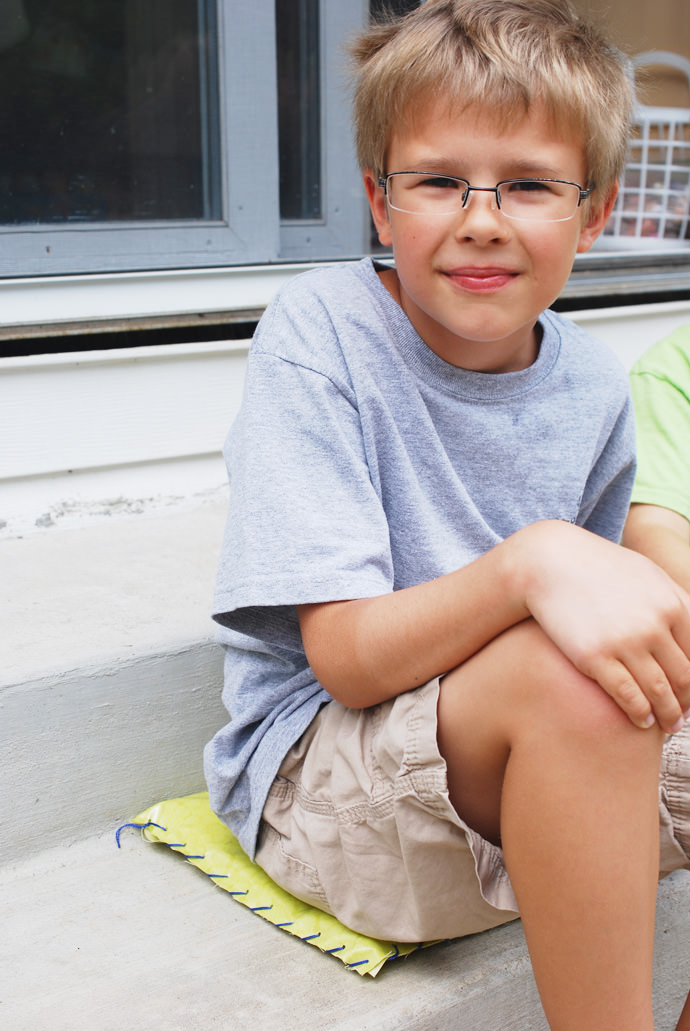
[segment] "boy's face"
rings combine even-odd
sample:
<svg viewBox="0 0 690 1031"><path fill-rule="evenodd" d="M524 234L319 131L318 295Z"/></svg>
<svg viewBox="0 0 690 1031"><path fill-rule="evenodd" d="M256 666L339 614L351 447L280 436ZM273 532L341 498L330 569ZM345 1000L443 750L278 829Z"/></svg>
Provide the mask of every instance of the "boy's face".
<svg viewBox="0 0 690 1031"><path fill-rule="evenodd" d="M596 196L588 217L580 207L571 220L555 222L514 220L498 211L494 193L470 192L466 208L451 214L422 215L389 208L383 191L370 172L365 174L365 183L380 241L393 249L397 273L383 273L382 278L428 346L449 363L483 372L507 372L527 368L537 357L536 319L557 298L570 273L575 254L589 249L606 222L616 193L605 204ZM454 175L468 180L473 186L492 187L503 178L545 177L567 180L586 187L584 151L579 139L556 136L542 112L532 111L510 128L500 127L482 109L450 114L444 105L431 103L415 119L412 127L393 135L388 151L388 172L415 170Z"/></svg>

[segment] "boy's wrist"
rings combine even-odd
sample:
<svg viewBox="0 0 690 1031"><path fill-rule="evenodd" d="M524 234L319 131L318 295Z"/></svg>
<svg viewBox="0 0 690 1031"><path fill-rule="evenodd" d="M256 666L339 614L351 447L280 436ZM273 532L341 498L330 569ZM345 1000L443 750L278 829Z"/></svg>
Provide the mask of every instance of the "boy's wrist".
<svg viewBox="0 0 690 1031"><path fill-rule="evenodd" d="M517 531L503 541L495 551L501 558L500 580L503 586L508 603L518 612L521 618L527 618L531 615L527 601L532 588L538 551L537 535L532 524Z"/></svg>
<svg viewBox="0 0 690 1031"><path fill-rule="evenodd" d="M563 520L544 520L525 526L506 539L506 566L505 583L515 604L520 605L525 611L525 617L533 615L532 602L544 586L544 577L552 570L554 556L562 557L564 552L569 546L573 532L578 532L578 528Z"/></svg>

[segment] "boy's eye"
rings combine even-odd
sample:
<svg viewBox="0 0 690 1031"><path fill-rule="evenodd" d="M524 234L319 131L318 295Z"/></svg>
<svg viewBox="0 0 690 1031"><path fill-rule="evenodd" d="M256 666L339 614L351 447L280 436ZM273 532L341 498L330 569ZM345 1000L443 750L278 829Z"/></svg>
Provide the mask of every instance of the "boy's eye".
<svg viewBox="0 0 690 1031"><path fill-rule="evenodd" d="M456 179L440 176L426 177L420 180L416 185L433 189L448 190L458 190L465 184Z"/></svg>
<svg viewBox="0 0 690 1031"><path fill-rule="evenodd" d="M545 193L553 192L553 183L541 180L518 180L505 182L501 188L513 194L518 193Z"/></svg>

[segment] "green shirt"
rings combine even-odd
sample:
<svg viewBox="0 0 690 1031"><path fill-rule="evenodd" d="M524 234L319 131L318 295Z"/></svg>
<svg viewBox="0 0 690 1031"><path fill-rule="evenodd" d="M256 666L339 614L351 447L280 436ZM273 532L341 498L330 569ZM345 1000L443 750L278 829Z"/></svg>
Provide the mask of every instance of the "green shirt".
<svg viewBox="0 0 690 1031"><path fill-rule="evenodd" d="M690 325L678 329L649 349L633 367L630 374L637 429L638 468L632 498L633 502L657 505L677 512L690 521Z"/></svg>

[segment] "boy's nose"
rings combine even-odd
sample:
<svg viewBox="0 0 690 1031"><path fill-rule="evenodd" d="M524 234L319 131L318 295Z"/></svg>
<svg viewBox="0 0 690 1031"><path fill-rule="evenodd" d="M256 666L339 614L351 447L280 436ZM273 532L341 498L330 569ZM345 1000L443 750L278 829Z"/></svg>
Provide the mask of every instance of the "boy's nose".
<svg viewBox="0 0 690 1031"><path fill-rule="evenodd" d="M504 236L509 232L508 221L500 210L495 188L485 187L469 187L467 193L464 205L457 214L457 235L495 238ZM481 196L472 196L477 193Z"/></svg>

